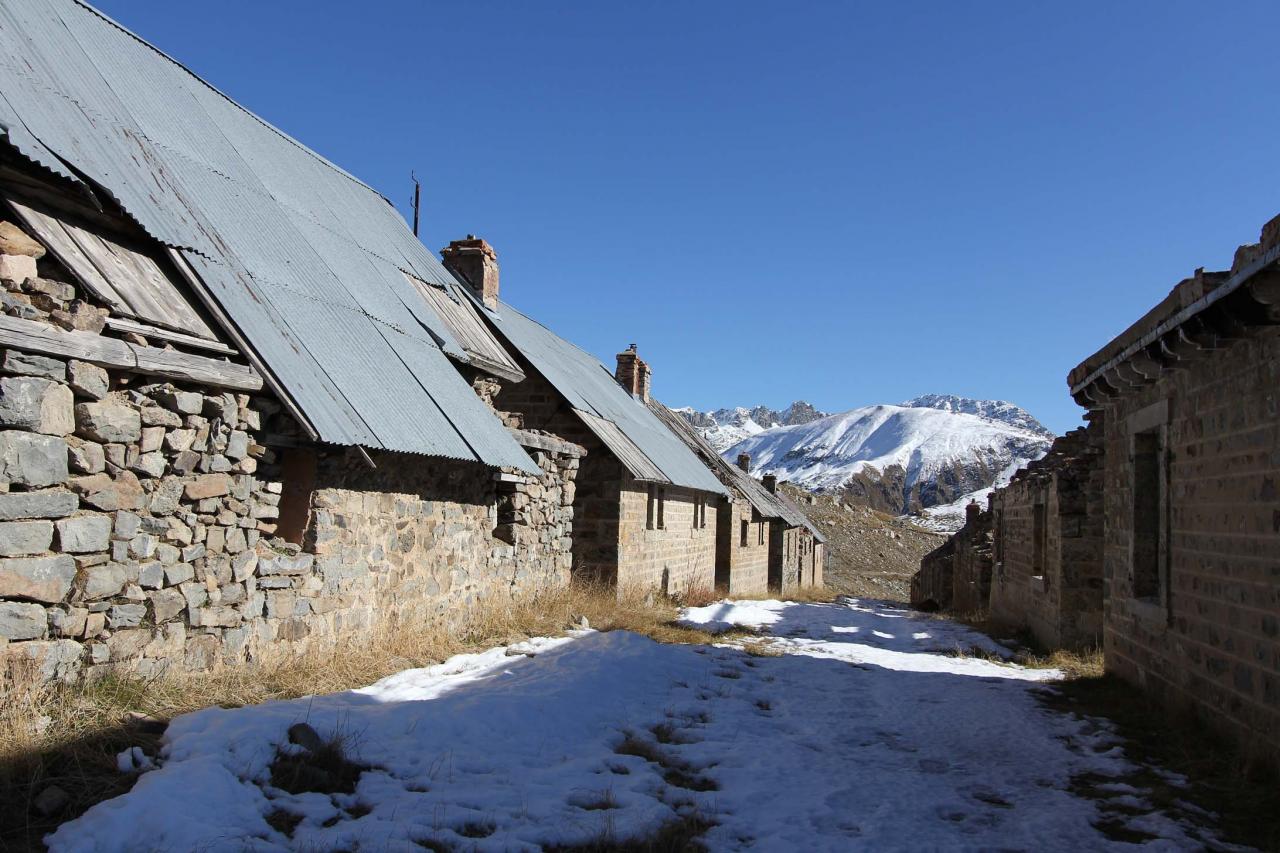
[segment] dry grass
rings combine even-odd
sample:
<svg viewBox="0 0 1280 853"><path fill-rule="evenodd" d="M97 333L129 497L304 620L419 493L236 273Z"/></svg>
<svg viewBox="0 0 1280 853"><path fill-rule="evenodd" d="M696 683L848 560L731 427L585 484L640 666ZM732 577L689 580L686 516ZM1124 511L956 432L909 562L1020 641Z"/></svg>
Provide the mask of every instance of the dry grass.
<svg viewBox="0 0 1280 853"><path fill-rule="evenodd" d="M361 640L313 645L301 654L277 650L250 663L199 674L175 674L149 679L116 674L78 685L42 685L29 670L0 673L0 849L41 849L40 836L94 804L129 790L135 778L116 771L116 753L136 745L152 754L158 746L164 720L210 705L232 707L354 688L407 668L437 663L459 653L508 644L536 636L555 636L578 626L584 616L595 630L630 630L667 643L709 643L750 636L747 631L714 635L675 623L681 605L706 602L710 593L694 589L687 598L669 599L638 592L618 595L610 588L576 585L498 602L491 598L447 623L436 616L391 620L361 635ZM43 816L33 804L52 785L69 795L65 805ZM130 722L130 716L140 714L161 721L160 725Z"/></svg>
<svg viewBox="0 0 1280 853"><path fill-rule="evenodd" d="M784 598L788 602L811 603L832 603L839 594L834 590L825 586L808 587L790 590Z"/></svg>

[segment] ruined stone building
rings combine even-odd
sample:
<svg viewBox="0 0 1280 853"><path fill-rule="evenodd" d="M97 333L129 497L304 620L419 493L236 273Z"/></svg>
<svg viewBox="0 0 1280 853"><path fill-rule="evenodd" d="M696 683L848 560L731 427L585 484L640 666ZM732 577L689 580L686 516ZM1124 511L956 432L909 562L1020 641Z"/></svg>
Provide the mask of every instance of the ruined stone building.
<svg viewBox="0 0 1280 853"><path fill-rule="evenodd" d="M1103 599L1102 562L1103 531L1101 429L1097 423L1059 436L1045 456L1021 469L1006 487L995 491L990 498L989 520L993 532L991 552L992 569L988 590L990 618L999 625L1030 631L1040 644L1049 648L1093 649L1101 643Z"/></svg>
<svg viewBox="0 0 1280 853"><path fill-rule="evenodd" d="M914 607L930 612L945 610L961 614L976 614L987 610L990 602L993 560L992 512L975 502L967 504L965 524L945 542L922 558L920 570L911 579L910 598Z"/></svg>
<svg viewBox="0 0 1280 853"><path fill-rule="evenodd" d="M1103 635L1107 669L1138 684L1172 707L1198 709L1209 722L1280 759L1280 270L1280 219L1265 225L1259 243L1239 248L1229 272L1196 272L1137 322L1070 372L1068 382L1076 401L1103 421Z"/></svg>
<svg viewBox="0 0 1280 853"><path fill-rule="evenodd" d="M910 589L912 604L927 610L941 609L964 614L984 614L1004 630L1026 630L1045 648L1095 649L1101 641L1102 599L1102 493L1101 428L1095 423L1057 438L1045 456L1018 471L1007 486L992 491L986 509L973 502L966 509L966 524L942 545L924 557Z"/></svg>
<svg viewBox="0 0 1280 853"><path fill-rule="evenodd" d="M497 301L497 279L476 274L494 259L481 240L459 241L444 253L452 271L421 245L384 197L233 102L147 43L74 0L31 0L0 6L0 646L0 656L63 679L110 666L151 674L169 666L199 669L252 656L264 647L358 633L380 622L453 614L482 599L568 583L572 569L612 571L618 580L675 589L714 577L715 501L725 490L704 465L596 361Z"/></svg>
<svg viewBox="0 0 1280 853"><path fill-rule="evenodd" d="M1137 322L1069 373L1072 397L1088 410L1089 425L1058 439L1048 454L991 496L989 513L972 508L965 529L925 559L913 583L913 603L963 609L983 598L981 577L991 565L986 604L993 620L1028 629L1047 647L1088 647L1101 639L1107 670L1135 683L1172 708L1197 710L1211 725L1280 760L1280 269L1280 217L1264 226L1259 243L1240 247L1228 272L1197 271Z"/></svg>
<svg viewBox="0 0 1280 853"><path fill-rule="evenodd" d="M749 458L735 465L722 458L688 421L652 398L649 407L712 471L728 491L718 504L715 546L715 588L733 596L762 594L770 591L780 594L802 588L822 586L825 563L825 537L794 503L778 491L776 477L766 476L761 482L749 474Z"/></svg>

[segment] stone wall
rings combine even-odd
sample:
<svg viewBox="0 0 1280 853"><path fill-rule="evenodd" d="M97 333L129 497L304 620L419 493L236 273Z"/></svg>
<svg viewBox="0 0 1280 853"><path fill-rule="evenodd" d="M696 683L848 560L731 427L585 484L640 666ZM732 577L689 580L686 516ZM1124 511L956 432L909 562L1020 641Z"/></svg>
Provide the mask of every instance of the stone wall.
<svg viewBox="0 0 1280 853"><path fill-rule="evenodd" d="M1271 326L1203 355L1139 391L1113 399L1106 408L1105 652L1108 669L1138 684L1172 705L1199 709L1211 723L1280 758L1280 451L1280 328ZM1167 458L1167 573L1156 596L1135 596L1131 567L1134 473L1130 455L1133 430L1151 419L1152 407L1161 410Z"/></svg>
<svg viewBox="0 0 1280 853"><path fill-rule="evenodd" d="M659 486L663 496L662 523L649 525L649 485L634 479L627 474L621 492L617 576L619 590L630 588L649 588L676 595L690 590L713 590L715 581L715 550L717 505L713 495L672 485ZM705 507L705 513L694 513L700 504Z"/></svg>
<svg viewBox="0 0 1280 853"><path fill-rule="evenodd" d="M616 582L619 530L621 513L620 498L624 475L623 467L603 444L572 411L556 389L525 359L517 354L517 359L527 378L517 383L503 381L492 398L492 405L512 426L550 434L578 445L584 450L571 498L574 514L574 533L572 541L572 572L575 576L611 584Z"/></svg>
<svg viewBox="0 0 1280 853"><path fill-rule="evenodd" d="M758 513L743 496L732 502L722 498L717 502L716 533L716 587L727 594L735 596L761 595L767 593L772 525L765 524L765 546L758 544L757 525L761 523ZM747 545L742 545L742 524L747 524Z"/></svg>
<svg viewBox="0 0 1280 853"><path fill-rule="evenodd" d="M992 575L992 513L973 503L967 507L965 525L943 544L922 559L921 568L911 579L911 605L928 610L950 610L960 613L979 613L988 609Z"/></svg>
<svg viewBox="0 0 1280 853"><path fill-rule="evenodd" d="M520 383L503 382L492 403L513 424L544 431L582 446L585 450L574 486L573 574L624 587L642 586L675 593L692 587L714 589L717 496L671 485L660 486L665 497L663 527L648 527L649 484L637 481L572 411L556 389L523 357L517 358L527 377ZM705 526L693 527L694 506L705 501Z"/></svg>
<svg viewBox="0 0 1280 853"><path fill-rule="evenodd" d="M375 454L373 469L355 451L311 445L274 399L160 380L75 360L52 358L13 349L0 350L0 658L37 667L46 678L71 679L119 668L150 676L169 668L200 670L253 657L267 647L341 636L354 640L381 619L458 613L483 598L567 583L570 563L574 486L583 448L526 430L515 435L545 472L540 478L494 471L476 464L397 454ZM79 291L53 259L0 262L4 314L103 335L109 312Z"/></svg>
<svg viewBox="0 0 1280 853"><path fill-rule="evenodd" d="M1008 486L993 493L990 501L994 518L996 562L990 592L990 618L1009 627L1029 629L1044 647L1081 649L1098 647L1101 639L1102 601L1102 427L1096 422L1088 428L1077 429L1057 439L1046 456L1019 472Z"/></svg>

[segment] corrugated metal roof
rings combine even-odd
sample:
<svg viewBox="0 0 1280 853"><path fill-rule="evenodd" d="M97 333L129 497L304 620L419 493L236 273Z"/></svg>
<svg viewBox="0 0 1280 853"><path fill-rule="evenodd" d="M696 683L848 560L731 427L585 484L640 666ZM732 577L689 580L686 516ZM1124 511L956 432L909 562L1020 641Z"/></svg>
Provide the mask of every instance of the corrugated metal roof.
<svg viewBox="0 0 1280 853"><path fill-rule="evenodd" d="M490 328L479 315L477 306L469 296L465 294L461 285L455 284L446 289L428 285L405 272L405 277L427 301L449 328L454 337L469 356L474 365L497 375L516 381L524 380L524 374L511 356L500 344Z"/></svg>
<svg viewBox="0 0 1280 853"><path fill-rule="evenodd" d="M596 416L576 408L572 410L609 449L618 460L638 479L646 481L667 482L668 480L663 473L620 429L616 423Z"/></svg>
<svg viewBox="0 0 1280 853"><path fill-rule="evenodd" d="M454 284L450 273L412 234L390 204L370 188L228 99L165 55L78 0L25 0L0 5L0 122L10 143L27 157L63 175L82 174L107 193L155 239L182 251L243 335L325 441L444 456L537 471L531 460L442 355L467 358L451 331L403 274L443 288Z"/></svg>
<svg viewBox="0 0 1280 853"><path fill-rule="evenodd" d="M574 409L592 416L583 420L608 446L612 436L592 418L611 423L648 462L648 467L635 458L634 464L654 477L639 477L720 494L728 494L723 485L686 445L679 439L642 403L636 400L617 383L611 373L596 358L505 303L501 303L498 311L484 310L507 341L526 358L560 393Z"/></svg>
<svg viewBox="0 0 1280 853"><path fill-rule="evenodd" d="M725 485L741 494L764 518L780 518L790 526L805 526L816 532L804 514L790 501L783 496L770 492L760 481L719 455L688 421L656 400L651 399L649 406L656 416L698 456L716 475Z"/></svg>

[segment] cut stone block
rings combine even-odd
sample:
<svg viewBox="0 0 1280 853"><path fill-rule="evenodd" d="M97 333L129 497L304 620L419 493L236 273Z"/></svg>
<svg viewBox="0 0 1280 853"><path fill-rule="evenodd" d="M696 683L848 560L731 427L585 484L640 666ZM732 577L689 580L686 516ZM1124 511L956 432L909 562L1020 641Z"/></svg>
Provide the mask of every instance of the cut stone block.
<svg viewBox="0 0 1280 853"><path fill-rule="evenodd" d="M73 398L70 389L57 381L27 375L0 378L0 426L26 430L51 435L63 436L74 430Z"/></svg>
<svg viewBox="0 0 1280 853"><path fill-rule="evenodd" d="M52 539L53 522L44 520L33 520L29 521L20 521L0 522L0 556L10 557L39 554L49 550Z"/></svg>
<svg viewBox="0 0 1280 853"><path fill-rule="evenodd" d="M0 559L0 597L27 599L49 603L59 602L66 597L76 576L76 567L74 559L66 554L54 556Z"/></svg>
<svg viewBox="0 0 1280 853"><path fill-rule="evenodd" d="M130 443L138 441L141 436L141 419L138 411L123 403L111 399L97 402L76 404L75 415L78 435L105 443Z"/></svg>
<svg viewBox="0 0 1280 853"><path fill-rule="evenodd" d="M68 457L66 441L59 437L12 430L0 431L0 481L32 487L49 486L62 483L68 479Z"/></svg>

